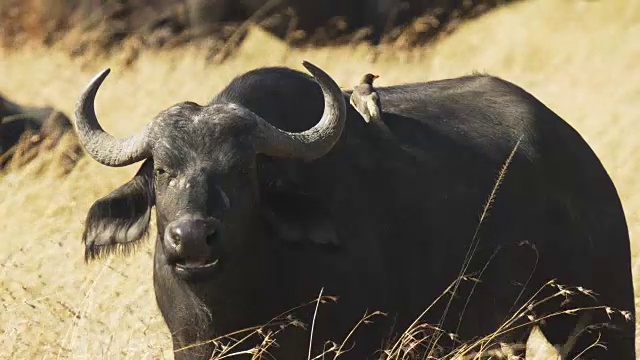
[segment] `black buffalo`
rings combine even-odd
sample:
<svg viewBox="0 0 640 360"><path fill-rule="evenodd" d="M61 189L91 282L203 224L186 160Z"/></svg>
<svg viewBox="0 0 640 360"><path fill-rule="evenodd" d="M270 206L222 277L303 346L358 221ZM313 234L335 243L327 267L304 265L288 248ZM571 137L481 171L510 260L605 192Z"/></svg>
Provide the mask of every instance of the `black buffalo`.
<svg viewBox="0 0 640 360"><path fill-rule="evenodd" d="M77 140L71 120L63 113L49 106L43 107L21 105L0 94L0 167L4 167L8 162L14 158L16 148L20 141L24 141L22 151L27 151L31 154L22 154L21 163L25 162L37 155L39 151L52 149L58 145L64 136L68 135ZM82 154L82 150L77 141L71 141L68 145L65 160L65 166L73 166Z"/></svg>
<svg viewBox="0 0 640 360"><path fill-rule="evenodd" d="M268 31L279 37L288 39L291 44L317 43L321 44L340 40L341 35L349 35L363 28L371 30L366 34L360 34L365 38L377 43L394 29L405 28L418 18L428 16L428 25L422 20L420 28L424 39L431 38L453 21L475 16L510 0L296 0L131 0L116 2L85 0L68 0L62 6L59 2L47 4L45 14L49 16L73 11L79 19L95 18L111 22L114 41L118 41L129 34L137 32L147 36L158 30L157 36L149 36L148 41L153 44L153 38L160 39L167 33L176 35L186 30L193 34L219 33L221 26L250 20L260 24ZM300 30L306 35L299 40L291 34L291 30ZM24 8L28 12L32 8Z"/></svg>
<svg viewBox="0 0 640 360"><path fill-rule="evenodd" d="M313 35L316 31L328 26L327 31L334 32L338 30L348 33L367 27L371 32L365 37L377 44L386 33L399 26L405 26L421 16L430 15L432 19L429 24L431 28L426 35L433 36L446 24L461 17L471 17L509 1L491 0L334 0L317 0L313 1L303 0L220 0L216 1L196 0L188 0L185 5L188 16L188 25L194 29L204 29L217 22L245 20L258 12L263 14L259 19L277 15L286 21L271 20L264 23L265 27L274 34L283 38L288 37L291 28L304 31L308 35ZM331 22L336 19L341 19L342 25L336 26L339 22ZM331 37L328 32L324 35Z"/></svg>
<svg viewBox="0 0 640 360"><path fill-rule="evenodd" d="M86 260L133 248L148 230L152 207L156 207L158 234L155 249L154 286L158 305L172 335L176 358L191 359L209 358L214 344L183 348L237 330L266 323L276 315L314 299L320 290L339 297L337 303L321 305L314 324L314 354L329 339L340 342L367 310L386 313L356 331L345 346L354 348L342 358L364 359L400 333L461 274L465 275L452 298L448 292L422 319L460 337L444 336L437 341L445 349L494 331L540 288L561 291L563 303L548 301L528 310L519 322L562 309L603 304L612 307L591 311L591 323L609 322L615 325L582 331L574 355L602 333L608 352L598 346L587 353L598 358L633 359L635 327L620 314L633 318L634 308L628 229L616 189L596 155L574 129L530 94L507 81L485 75L378 88L385 123L395 137L382 136L346 104L348 97L324 71L305 63L317 82L305 74L285 68L262 68L238 76L206 106L184 101L162 112L138 134L126 139L115 138L101 129L94 111L94 98L109 70L96 75L80 98L76 111L78 135L89 155L106 166L122 166L144 161L132 180L94 203L88 213L83 236ZM306 359L309 332L293 326L278 333L278 347L271 349L277 359ZM563 315L541 322L543 331L553 344L563 344L581 316ZM496 336L495 341L523 341L527 326ZM309 326L314 310L311 305L296 311L295 317ZM483 211L491 193L490 208Z"/></svg>

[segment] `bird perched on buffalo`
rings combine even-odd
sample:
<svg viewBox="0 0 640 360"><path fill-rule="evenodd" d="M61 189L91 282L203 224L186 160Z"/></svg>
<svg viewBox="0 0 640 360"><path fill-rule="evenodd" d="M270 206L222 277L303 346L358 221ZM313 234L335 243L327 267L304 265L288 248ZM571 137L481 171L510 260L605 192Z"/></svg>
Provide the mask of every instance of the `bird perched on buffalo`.
<svg viewBox="0 0 640 360"><path fill-rule="evenodd" d="M373 85L373 81L380 76L369 73L366 73L361 79L360 83L354 87L353 91L350 97L350 103L362 116L367 123L371 122L371 120L376 121L381 121L381 106L379 96Z"/></svg>

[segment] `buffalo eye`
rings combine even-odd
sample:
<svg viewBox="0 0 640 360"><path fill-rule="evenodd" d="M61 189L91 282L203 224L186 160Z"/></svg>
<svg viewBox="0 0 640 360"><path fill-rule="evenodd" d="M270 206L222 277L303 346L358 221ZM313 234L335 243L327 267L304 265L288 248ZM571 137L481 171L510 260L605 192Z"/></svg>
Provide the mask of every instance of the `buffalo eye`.
<svg viewBox="0 0 640 360"><path fill-rule="evenodd" d="M175 176L167 171L166 169L158 167L154 170L156 183L164 185L164 184L173 185L174 179L175 181Z"/></svg>

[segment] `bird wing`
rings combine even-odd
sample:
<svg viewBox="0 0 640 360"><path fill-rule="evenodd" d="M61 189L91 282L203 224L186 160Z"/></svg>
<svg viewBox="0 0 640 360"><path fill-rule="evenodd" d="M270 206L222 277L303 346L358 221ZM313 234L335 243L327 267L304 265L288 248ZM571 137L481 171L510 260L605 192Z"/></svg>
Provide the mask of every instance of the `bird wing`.
<svg viewBox="0 0 640 360"><path fill-rule="evenodd" d="M350 99L350 103L359 114L364 118L365 122L369 122L371 118L368 112L367 105L367 99L362 99L360 94L354 91L351 96Z"/></svg>
<svg viewBox="0 0 640 360"><path fill-rule="evenodd" d="M375 101L376 105L380 110L381 108L381 102L378 94L375 90L372 94L372 99Z"/></svg>
<svg viewBox="0 0 640 360"><path fill-rule="evenodd" d="M367 102L367 109L371 119L377 120L381 120L381 111L379 99L377 92L373 92Z"/></svg>

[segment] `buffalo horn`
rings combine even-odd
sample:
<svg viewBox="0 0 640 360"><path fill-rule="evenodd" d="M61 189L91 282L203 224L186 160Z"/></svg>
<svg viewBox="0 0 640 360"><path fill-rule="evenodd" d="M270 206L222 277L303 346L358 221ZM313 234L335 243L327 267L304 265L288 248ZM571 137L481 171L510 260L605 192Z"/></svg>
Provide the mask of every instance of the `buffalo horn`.
<svg viewBox="0 0 640 360"><path fill-rule="evenodd" d="M150 148L148 142L148 135L151 123L138 134L125 139L119 139L107 133L100 125L95 114L94 103L97 92L102 83L111 70L107 68L95 76L90 82L80 97L76 105L75 113L76 119L75 125L78 136L83 147L92 158L104 165L115 167L124 166L143 160L151 156Z"/></svg>
<svg viewBox="0 0 640 360"><path fill-rule="evenodd" d="M272 156L298 158L308 160L320 158L330 151L339 138L343 130L346 117L346 104L341 90L331 77L322 70L309 62L304 61L303 64L312 75L321 88L324 96L324 112L318 123L310 129L297 133L287 132L277 128L260 118L258 122L257 144L256 148L258 152Z"/></svg>

